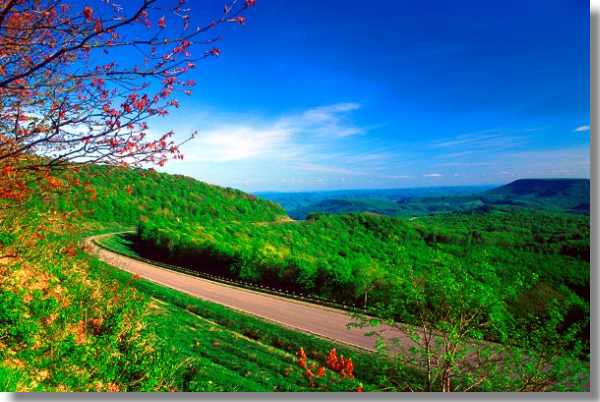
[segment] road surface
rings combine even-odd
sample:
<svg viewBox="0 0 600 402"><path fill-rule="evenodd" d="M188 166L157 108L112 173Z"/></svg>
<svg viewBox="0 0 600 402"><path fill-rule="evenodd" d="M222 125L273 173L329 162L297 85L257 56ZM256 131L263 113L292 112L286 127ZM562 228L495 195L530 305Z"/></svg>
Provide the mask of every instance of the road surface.
<svg viewBox="0 0 600 402"><path fill-rule="evenodd" d="M87 246L104 261L116 267L154 282L191 295L198 298L223 305L276 323L325 338L368 350L375 351L376 338L364 336L366 332L374 330L371 328L347 328L347 324L352 321L351 317L343 311L239 288L215 282L173 271L120 255L95 246L93 239L101 236L95 236L86 239ZM402 340L402 348L415 346L413 342L397 329L384 325L377 328L386 330L383 335L386 339L397 338ZM590 391L590 384L589 379L584 389ZM393 353L401 352L401 349L394 349Z"/></svg>
<svg viewBox="0 0 600 402"><path fill-rule="evenodd" d="M375 351L376 337L368 337L364 334L374 328L347 328L347 324L353 320L346 312L330 308L234 287L173 271L120 255L98 247L93 243L93 239L101 236L95 236L86 239L87 244L101 260L116 267L156 283L188 294L207 301L213 302L296 329L326 338L369 350ZM400 337L407 347L413 343L397 329L383 326L376 329L388 329L384 335L387 339L394 337Z"/></svg>

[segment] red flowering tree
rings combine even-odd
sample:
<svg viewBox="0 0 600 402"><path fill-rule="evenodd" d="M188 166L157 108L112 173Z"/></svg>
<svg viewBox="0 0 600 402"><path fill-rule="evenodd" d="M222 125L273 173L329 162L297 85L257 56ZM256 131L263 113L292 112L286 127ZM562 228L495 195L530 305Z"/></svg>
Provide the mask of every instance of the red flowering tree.
<svg viewBox="0 0 600 402"><path fill-rule="evenodd" d="M243 24L245 19L239 14L254 4L254 0L232 1L226 5L220 18L205 26L195 26L186 0L127 0L120 5L111 0L88 2L49 0L0 0L0 200L24 199L33 185L44 188L61 186L55 174L68 168L76 170L84 164L97 163L119 166L163 165L168 159L182 158L172 132L157 134L148 132L147 119L152 116L166 116L170 107L179 107L178 98L190 93L195 83L184 76L203 58L218 56L219 50L213 43L220 38L210 32L216 25L227 22Z"/></svg>

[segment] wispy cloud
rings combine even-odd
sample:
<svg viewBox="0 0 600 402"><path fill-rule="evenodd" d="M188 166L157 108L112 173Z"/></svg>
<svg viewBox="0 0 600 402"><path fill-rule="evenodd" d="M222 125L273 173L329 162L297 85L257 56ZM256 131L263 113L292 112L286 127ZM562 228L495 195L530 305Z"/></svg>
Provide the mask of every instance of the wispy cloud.
<svg viewBox="0 0 600 402"><path fill-rule="evenodd" d="M493 149L497 150L499 149L514 148L522 144L524 137L505 133L493 130L488 130L477 133L461 135L454 138L440 141L434 144L434 147L441 148L447 148L459 151L452 154L459 154L468 155L466 154Z"/></svg>
<svg viewBox="0 0 600 402"><path fill-rule="evenodd" d="M590 131L590 126L586 125L585 126L581 126L576 128L577 129L571 130L574 132L581 132Z"/></svg>
<svg viewBox="0 0 600 402"><path fill-rule="evenodd" d="M358 110L361 105L354 103L341 103L332 105L313 108L306 111L299 116L294 116L288 119L290 124L296 124L300 130L309 130L314 134L318 134L325 137L342 138L357 135L365 134L365 130L351 123L350 118L351 112Z"/></svg>
<svg viewBox="0 0 600 402"><path fill-rule="evenodd" d="M287 145L293 135L293 131L286 127L280 126L276 126L268 128L262 128L240 125L229 125L208 132L201 136L193 152L189 153L189 159L198 161L217 162L225 162L252 159L264 157L268 157L277 149L287 148Z"/></svg>
<svg viewBox="0 0 600 402"><path fill-rule="evenodd" d="M383 171L395 168L400 160L405 165L409 163L406 157L380 143L378 137L366 135L373 129L357 125L353 120L352 113L360 109L360 105L355 103L340 103L302 110L276 116L265 116L259 111L244 113L233 113L203 112L180 121L176 131L192 131L197 128L200 134L183 148L186 163L192 163L199 177L233 185L242 183L242 177L248 177L251 182L269 181L271 177L291 183L294 178L302 177L313 181L320 177L328 182L337 181L343 176L349 180L381 175Z"/></svg>
<svg viewBox="0 0 600 402"><path fill-rule="evenodd" d="M445 154L439 156L442 158L452 158L463 157L469 155L475 154L477 152L475 151L463 151L465 152L460 152Z"/></svg>
<svg viewBox="0 0 600 402"><path fill-rule="evenodd" d="M434 144L434 147L439 147L443 148L461 146L477 144L483 140L487 140L495 138L503 135L497 131L499 130L484 130L486 131L475 132L477 133L465 134L459 135L453 138L439 141Z"/></svg>
<svg viewBox="0 0 600 402"><path fill-rule="evenodd" d="M310 172L329 173L340 174L344 174L351 175L362 174L355 170L343 168L329 166L310 163L299 163L294 166L300 170Z"/></svg>
<svg viewBox="0 0 600 402"><path fill-rule="evenodd" d="M442 174L436 173L433 173L429 174L424 174L423 177L432 178L437 178L442 177Z"/></svg>
<svg viewBox="0 0 600 402"><path fill-rule="evenodd" d="M365 134L366 130L354 124L349 117L351 113L361 107L355 103L342 103L314 108L297 113L271 118L262 116L234 114L205 116L201 115L196 118L198 125L210 125L201 130L196 140L186 147L186 158L194 161L211 162L254 161L269 159L299 161L311 161L317 159L332 159L332 149L340 149L331 145L352 136ZM357 158L364 161L382 156L356 152L348 154L338 152L338 162L356 162ZM186 122L187 126L194 123Z"/></svg>
<svg viewBox="0 0 600 402"><path fill-rule="evenodd" d="M509 152L497 155L489 162L496 166L506 166L507 169L499 174L521 177L589 177L590 171L590 154L589 147L585 146L567 148L544 150L534 150Z"/></svg>
<svg viewBox="0 0 600 402"><path fill-rule="evenodd" d="M445 163L437 165L439 166L447 166L445 167L452 166L462 167L479 166L485 166L489 165L489 163L477 162L454 162L452 163Z"/></svg>

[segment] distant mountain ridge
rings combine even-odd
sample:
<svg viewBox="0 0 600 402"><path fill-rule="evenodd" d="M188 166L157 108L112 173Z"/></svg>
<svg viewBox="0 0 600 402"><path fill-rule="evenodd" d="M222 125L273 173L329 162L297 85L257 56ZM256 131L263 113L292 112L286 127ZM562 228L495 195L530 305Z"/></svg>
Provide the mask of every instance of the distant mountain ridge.
<svg viewBox="0 0 600 402"><path fill-rule="evenodd" d="M535 199L539 201L557 205L567 209L571 209L576 208L581 205L587 205L588 211L590 204L590 179L520 179L501 187L488 191L487 194L503 197L506 199L523 197Z"/></svg>
<svg viewBox="0 0 600 402"><path fill-rule="evenodd" d="M444 206L448 207L452 206L461 210L476 207L487 207L495 205L514 205L533 209L552 210L561 210L567 212L574 212L585 213L590 211L590 179L519 179L506 185L481 193L473 194L425 197L413 197L405 199L402 203L408 205L427 205L432 209L438 209Z"/></svg>
<svg viewBox="0 0 600 402"><path fill-rule="evenodd" d="M260 196L280 203L293 219L305 219L309 214L319 212L330 213L368 212L391 216L411 216L483 209L505 205L542 210L549 210L582 213L590 213L590 179L520 179L500 187L470 187L382 190L363 190L336 192L294 193L261 193Z"/></svg>
<svg viewBox="0 0 600 402"><path fill-rule="evenodd" d="M450 195L482 192L498 186L485 186L424 187L392 189L354 190L317 191L299 192L259 192L254 194L261 198L270 200L278 203L286 210L292 219L304 219L312 212L338 213L349 212L371 212L383 215L396 216L410 215L412 211L407 211L405 206L399 205L399 201L411 197L422 196L426 197L433 196Z"/></svg>

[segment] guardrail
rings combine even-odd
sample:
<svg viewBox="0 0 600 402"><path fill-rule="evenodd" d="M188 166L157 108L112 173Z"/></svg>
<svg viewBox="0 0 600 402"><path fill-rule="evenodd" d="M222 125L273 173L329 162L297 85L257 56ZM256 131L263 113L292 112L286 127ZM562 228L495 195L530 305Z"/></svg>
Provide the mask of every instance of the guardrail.
<svg viewBox="0 0 600 402"><path fill-rule="evenodd" d="M259 292L311 303L324 306L352 312L373 315L375 312L351 304L341 303L312 295L306 295L302 293L290 292L284 290L256 284L250 282L232 279L206 273L149 259L117 250L99 242L94 238L92 241L96 246L116 254L142 262L189 275L229 285Z"/></svg>

